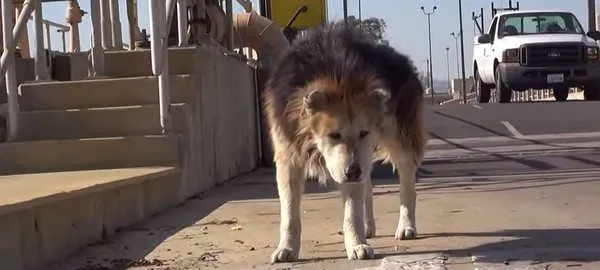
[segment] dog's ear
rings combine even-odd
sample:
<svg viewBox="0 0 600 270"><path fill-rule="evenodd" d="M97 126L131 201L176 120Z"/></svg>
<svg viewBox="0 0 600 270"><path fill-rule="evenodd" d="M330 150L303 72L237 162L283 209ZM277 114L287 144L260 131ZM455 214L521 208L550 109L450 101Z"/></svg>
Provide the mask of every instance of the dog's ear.
<svg viewBox="0 0 600 270"><path fill-rule="evenodd" d="M306 110L309 114L312 114L325 109L327 105L328 101L327 95L323 91L316 89L317 90L312 90L310 93L305 96L303 100L304 106Z"/></svg>
<svg viewBox="0 0 600 270"><path fill-rule="evenodd" d="M388 102L391 98L391 95L387 89L383 88L376 88L369 93L369 96L372 101L374 105L380 108L382 112L386 111L388 106Z"/></svg>

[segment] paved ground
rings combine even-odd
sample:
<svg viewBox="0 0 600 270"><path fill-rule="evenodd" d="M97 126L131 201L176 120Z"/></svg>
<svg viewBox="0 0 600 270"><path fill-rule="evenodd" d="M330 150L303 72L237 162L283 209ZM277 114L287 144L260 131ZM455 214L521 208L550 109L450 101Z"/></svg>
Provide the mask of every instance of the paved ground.
<svg viewBox="0 0 600 270"><path fill-rule="evenodd" d="M378 257L374 260L351 262L346 259L340 234L342 204L337 192L321 190L311 185L303 204L303 243L300 263L268 265L268 258L278 240L278 205L272 170L265 169L239 178L156 218L123 231L106 243L86 248L65 261L45 268L50 270L91 269L346 269L373 268L387 261L391 269L600 269L600 217L593 206L600 204L600 144L600 133L589 133L551 135L534 133L517 138L510 138L493 135L482 138L478 136L432 139L428 148L427 160L419 174L417 219L420 236L416 241L398 241L392 238L398 216L398 198L396 181L385 167L378 167L375 192L377 237L371 240ZM555 126L569 125L567 120ZM459 111L466 108L448 108Z"/></svg>

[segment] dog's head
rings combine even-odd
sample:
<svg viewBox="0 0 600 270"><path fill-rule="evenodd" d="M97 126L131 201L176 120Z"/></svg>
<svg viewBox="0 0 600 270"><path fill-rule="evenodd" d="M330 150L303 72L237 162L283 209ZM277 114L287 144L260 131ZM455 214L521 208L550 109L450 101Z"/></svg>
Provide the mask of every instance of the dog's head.
<svg viewBox="0 0 600 270"><path fill-rule="evenodd" d="M324 159L328 173L334 181L341 184L348 183L362 183L367 176L371 173L374 150L380 136L379 124L384 116L390 95L386 89L378 86L366 87L353 91L340 90L336 84L333 90L331 84L312 84L306 89L303 101L304 109L307 115L307 121L313 141Z"/></svg>

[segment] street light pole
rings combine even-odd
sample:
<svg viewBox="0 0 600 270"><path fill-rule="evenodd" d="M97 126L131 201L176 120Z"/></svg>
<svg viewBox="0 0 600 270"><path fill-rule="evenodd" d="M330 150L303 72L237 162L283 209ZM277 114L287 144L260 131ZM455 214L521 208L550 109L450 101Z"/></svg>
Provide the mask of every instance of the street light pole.
<svg viewBox="0 0 600 270"><path fill-rule="evenodd" d="M464 54L464 37L463 33L464 33L463 29L462 12L462 1L458 0L459 8L459 20L460 30L461 50L462 75L462 90L463 104L467 104L466 91L465 67Z"/></svg>
<svg viewBox="0 0 600 270"><path fill-rule="evenodd" d="M448 91L448 92L451 96L452 94L452 90L450 78L450 70L449 57L449 53L450 47L446 47L447 72Z"/></svg>
<svg viewBox="0 0 600 270"><path fill-rule="evenodd" d="M455 39L456 49L456 78L459 78L460 76L460 61L459 44L458 40L459 36L454 32L453 32L449 34Z"/></svg>
<svg viewBox="0 0 600 270"><path fill-rule="evenodd" d="M432 11L428 12L425 11L425 7L421 5L421 9L426 16L427 16L428 22L428 31L429 51L429 57L430 81L431 101L433 105L434 103L434 82L433 78L432 55L431 32L431 15L434 14L437 9L437 6L433 6L433 7Z"/></svg>
<svg viewBox="0 0 600 270"><path fill-rule="evenodd" d="M348 4L347 0L343 0L343 17L345 22L347 21L348 13Z"/></svg>

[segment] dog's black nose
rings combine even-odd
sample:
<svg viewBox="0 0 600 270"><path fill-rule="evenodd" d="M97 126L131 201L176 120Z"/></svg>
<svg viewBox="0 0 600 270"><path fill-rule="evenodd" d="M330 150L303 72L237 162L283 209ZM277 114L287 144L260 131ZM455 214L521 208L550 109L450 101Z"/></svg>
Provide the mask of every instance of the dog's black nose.
<svg viewBox="0 0 600 270"><path fill-rule="evenodd" d="M347 179L348 182L353 182L360 181L360 179L362 172L359 164L357 163L352 163L351 165L347 167L345 171L345 175Z"/></svg>

